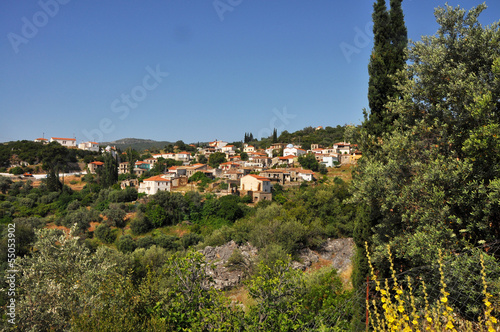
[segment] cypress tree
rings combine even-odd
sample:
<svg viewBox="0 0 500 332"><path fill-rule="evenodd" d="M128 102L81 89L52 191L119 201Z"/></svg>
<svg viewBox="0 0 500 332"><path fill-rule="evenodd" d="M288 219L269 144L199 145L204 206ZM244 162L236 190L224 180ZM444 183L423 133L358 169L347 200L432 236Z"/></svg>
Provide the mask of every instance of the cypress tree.
<svg viewBox="0 0 500 332"><path fill-rule="evenodd" d="M368 133L376 137L380 137L383 133L389 131L394 118L385 111L385 105L390 98L397 96L397 91L395 87L395 79L389 76L394 75L397 71L403 69L406 61L407 35L407 30L405 25L403 12L401 5L403 0L390 0L391 9L388 12L385 0L378 0L374 5L373 21L374 45L368 69L369 73L369 85L368 94L370 113L369 115L365 113L365 119L364 126Z"/></svg>
<svg viewBox="0 0 500 332"><path fill-rule="evenodd" d="M390 11L388 11L385 0L377 0L374 4L373 21L374 45L368 69L369 73L369 85L368 94L370 114L365 114L365 120L363 124L365 133L377 138L390 131L394 118L385 108L385 104L392 98L397 97L398 92L395 86L395 78L389 77L403 69L406 61L407 33L401 4L403 0L390 0ZM354 264L355 265L352 279L355 289L359 289L365 285L366 277L369 273L369 268L363 243L371 244L372 230L379 222L381 215L377 201L373 201L359 206L353 235L357 248ZM357 331L364 328L365 299L360 297L352 323L352 330ZM371 138L362 148L364 154L369 155L374 153L378 148ZM356 176L363 176L361 173Z"/></svg>
<svg viewBox="0 0 500 332"><path fill-rule="evenodd" d="M391 64L393 67L391 71L393 72L404 69L404 66L407 58L406 53L408 43L407 30L404 20L404 16L401 4L403 0L390 0L390 14L391 34L391 39L393 54L393 58Z"/></svg>

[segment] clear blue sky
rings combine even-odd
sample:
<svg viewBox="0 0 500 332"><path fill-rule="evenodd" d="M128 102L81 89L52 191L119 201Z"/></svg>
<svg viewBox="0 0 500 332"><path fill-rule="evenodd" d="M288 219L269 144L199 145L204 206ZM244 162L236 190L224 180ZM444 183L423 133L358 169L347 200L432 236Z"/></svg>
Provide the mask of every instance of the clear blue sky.
<svg viewBox="0 0 500 332"><path fill-rule="evenodd" d="M47 0L1 0L0 5L0 52L2 63L0 70L0 141L31 139L42 137L76 137L78 142L90 140L107 141L128 137L191 142L221 139L229 141L242 140L245 132L252 132L256 137L270 135L273 128L291 132L309 126L331 126L362 123L362 108L367 107L368 63L372 45L370 26L373 1L365 0L340 1L330 0L151 0L147 1ZM446 2L439 0L404 0L403 5L409 37L418 41L421 35L434 34L437 29L434 16L434 8ZM489 7L481 16L481 22L486 25L499 20L500 2L491 0L486 2ZM447 1L468 9L483 1Z"/></svg>

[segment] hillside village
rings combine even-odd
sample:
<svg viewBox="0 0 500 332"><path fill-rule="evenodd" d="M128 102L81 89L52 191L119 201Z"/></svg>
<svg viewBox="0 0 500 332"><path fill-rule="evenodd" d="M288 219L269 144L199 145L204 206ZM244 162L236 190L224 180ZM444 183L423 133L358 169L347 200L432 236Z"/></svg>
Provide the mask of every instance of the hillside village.
<svg viewBox="0 0 500 332"><path fill-rule="evenodd" d="M302 149L300 145L281 143L273 143L268 148L260 149L248 143L243 144L240 149L234 145L222 140L215 140L202 146L189 145L190 151L180 151L178 146L174 146L174 152L155 153L141 160L127 161L127 151L120 152L113 146L101 148L97 142L83 142L77 145L74 138L51 137L50 139L38 138L33 141L46 144L50 142L56 142L67 148L106 153L110 153L117 161L117 171L119 175L131 175L133 176L121 181L121 188L134 187L141 193L148 195L153 195L160 191L179 191L183 192L194 189L194 184L189 179L197 173L201 173L205 177L211 180L208 188L218 196L231 195L250 196L253 202L272 199L271 190L275 184L286 186L298 185L304 181L309 182L319 179L318 173L304 167L300 164L299 159L308 155L313 156L319 165L324 165L324 169L344 164L355 164L361 156L361 152L357 149L357 145L346 142L337 142L328 147L324 147L319 144L312 144L308 150ZM95 175L104 166L104 161L93 161L86 164L86 171ZM164 167L159 173L152 176L147 176L158 164L167 160L176 161L176 166ZM212 167L206 162L199 162L200 160L207 161L216 154L224 161Z"/></svg>

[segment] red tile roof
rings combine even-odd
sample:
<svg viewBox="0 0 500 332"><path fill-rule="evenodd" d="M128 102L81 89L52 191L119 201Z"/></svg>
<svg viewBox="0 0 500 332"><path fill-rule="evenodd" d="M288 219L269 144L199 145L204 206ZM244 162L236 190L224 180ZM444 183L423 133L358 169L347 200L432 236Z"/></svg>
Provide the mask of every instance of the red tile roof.
<svg viewBox="0 0 500 332"><path fill-rule="evenodd" d="M270 182L270 179L268 178L253 174L249 174L248 176L250 176L260 181L265 181Z"/></svg>
<svg viewBox="0 0 500 332"><path fill-rule="evenodd" d="M161 182L169 182L172 180L164 178L158 175L159 176L155 176L145 179L144 182L148 181Z"/></svg>
<svg viewBox="0 0 500 332"><path fill-rule="evenodd" d="M72 138L61 138L51 137L51 139L56 140L63 140L76 141L76 139Z"/></svg>
<svg viewBox="0 0 500 332"><path fill-rule="evenodd" d="M96 161L89 163L92 164L100 166L104 165L104 162Z"/></svg>
<svg viewBox="0 0 500 332"><path fill-rule="evenodd" d="M38 138L35 140L39 140L46 141L48 140L44 138Z"/></svg>

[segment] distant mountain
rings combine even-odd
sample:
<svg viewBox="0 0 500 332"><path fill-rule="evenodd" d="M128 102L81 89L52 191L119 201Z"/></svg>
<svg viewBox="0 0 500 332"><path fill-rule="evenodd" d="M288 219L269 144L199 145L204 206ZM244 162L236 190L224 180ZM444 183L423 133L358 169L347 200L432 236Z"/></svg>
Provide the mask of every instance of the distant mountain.
<svg viewBox="0 0 500 332"><path fill-rule="evenodd" d="M157 141L149 139L129 138L120 139L110 142L102 142L98 143L102 146L106 146L109 145L114 146L119 149L123 151L129 147L138 151L142 151L148 149L154 148L163 149L166 145L173 144L173 142L165 141Z"/></svg>

